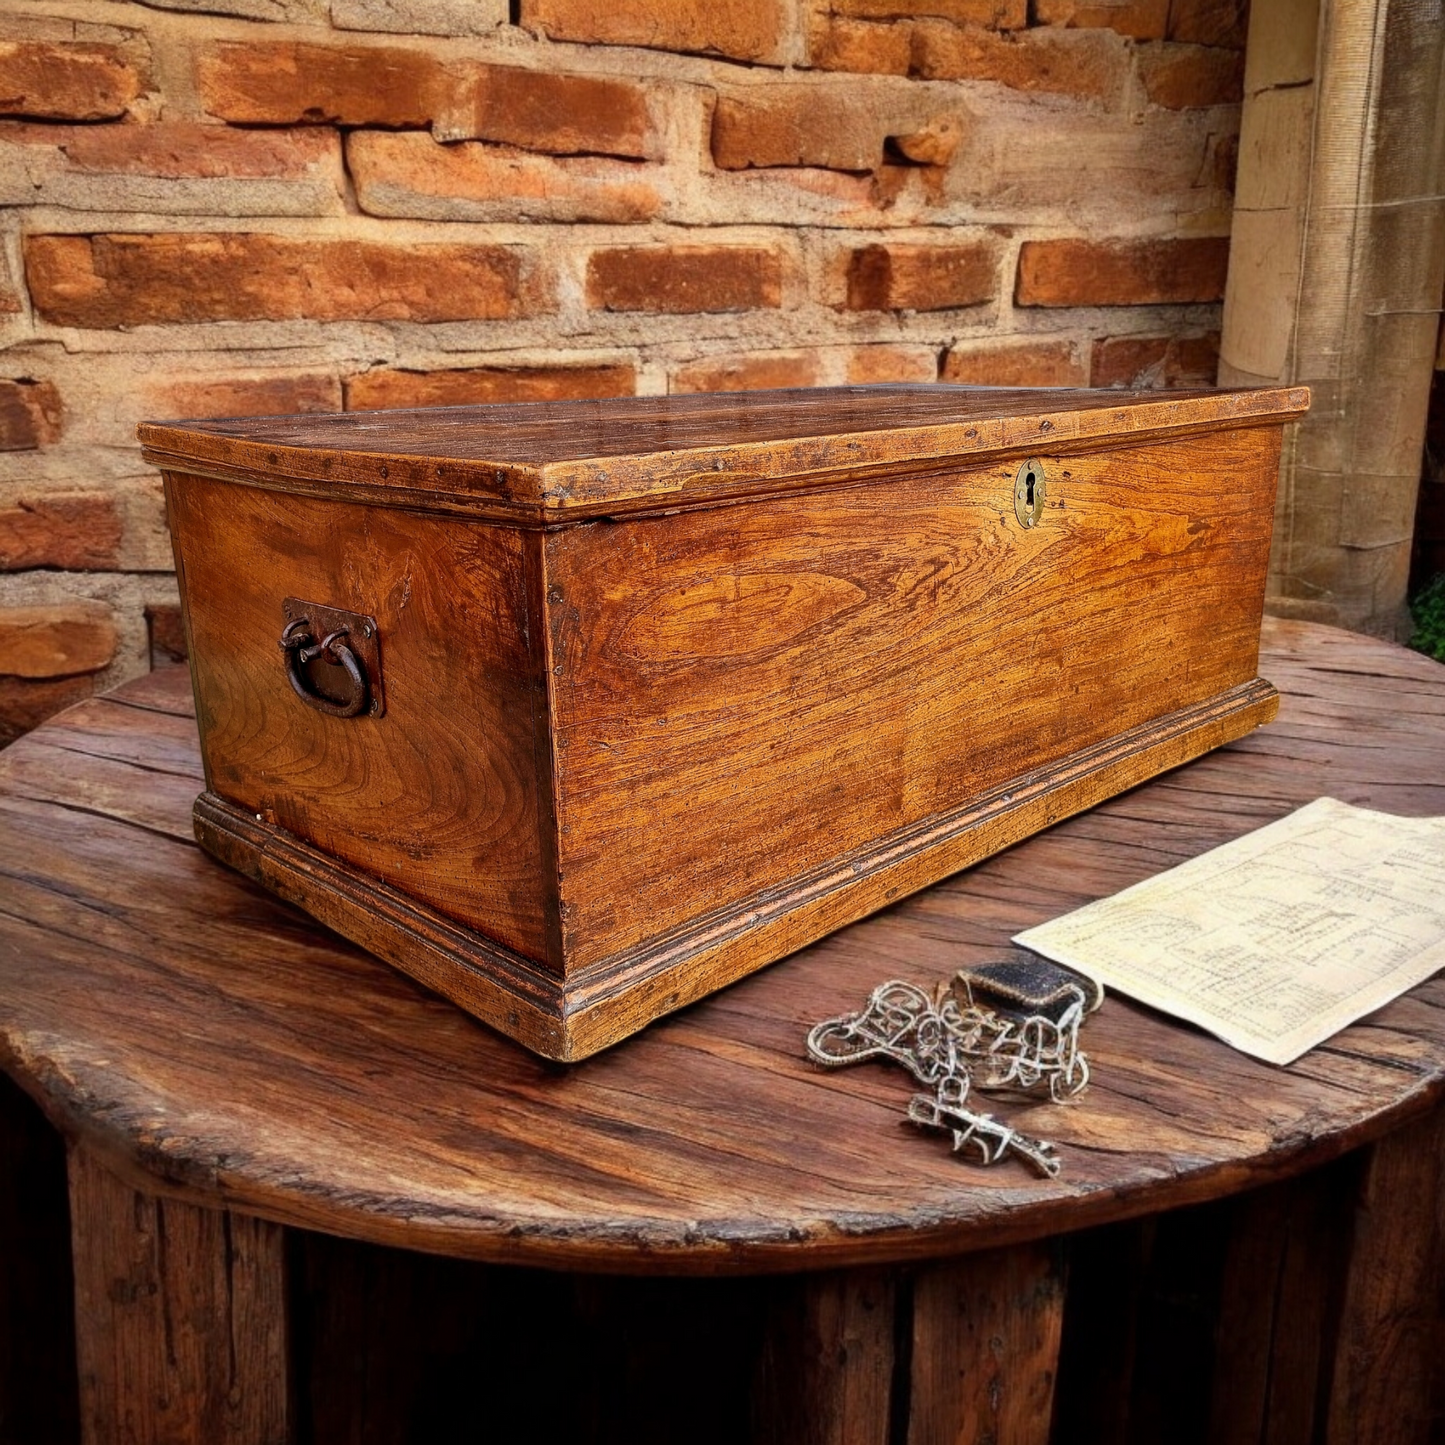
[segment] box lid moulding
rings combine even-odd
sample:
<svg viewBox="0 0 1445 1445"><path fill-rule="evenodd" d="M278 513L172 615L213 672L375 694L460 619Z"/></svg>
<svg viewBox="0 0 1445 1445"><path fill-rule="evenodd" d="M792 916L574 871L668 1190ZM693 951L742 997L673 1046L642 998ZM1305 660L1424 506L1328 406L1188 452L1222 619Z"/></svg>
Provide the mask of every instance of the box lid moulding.
<svg viewBox="0 0 1445 1445"><path fill-rule="evenodd" d="M735 500L954 462L973 465L999 457L1141 442L1182 433L1284 423L1302 415L1309 406L1309 389L1154 391L986 388L937 385L881 385L261 417L185 422L142 422L138 428L146 459L161 468L273 488L411 508L435 509L535 526Z"/></svg>

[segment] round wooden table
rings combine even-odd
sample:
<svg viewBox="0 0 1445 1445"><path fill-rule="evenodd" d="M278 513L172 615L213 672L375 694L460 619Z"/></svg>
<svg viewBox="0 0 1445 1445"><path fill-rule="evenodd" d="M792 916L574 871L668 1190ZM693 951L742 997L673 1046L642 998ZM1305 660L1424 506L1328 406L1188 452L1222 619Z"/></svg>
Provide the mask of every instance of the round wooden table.
<svg viewBox="0 0 1445 1445"><path fill-rule="evenodd" d="M582 1065L543 1063L201 854L191 839L190 805L201 784L188 677L175 668L72 708L0 755L0 1063L16 1085L0 1142L45 1171L22 1089L67 1140L79 1417L87 1440L244 1442L511 1439L846 1442L1426 1439L1439 1403L1445 982L1433 980L1283 1070L1253 1061L1195 1030L1113 997L1085 1028L1094 1082L1079 1103L995 1110L1060 1147L1062 1176L1043 1181L1015 1162L983 1171L902 1122L911 1081L883 1065L823 1073L806 1061L802 1038L812 1022L857 1006L888 976L930 983L1006 947L1010 934L1225 842L1323 794L1401 814L1445 814L1445 667L1401 649L1321 627L1270 622L1261 670L1285 694L1280 721L841 932ZM0 1326L0 1418L25 1419L22 1329ZM0 1280L34 1277L38 1245Z"/></svg>

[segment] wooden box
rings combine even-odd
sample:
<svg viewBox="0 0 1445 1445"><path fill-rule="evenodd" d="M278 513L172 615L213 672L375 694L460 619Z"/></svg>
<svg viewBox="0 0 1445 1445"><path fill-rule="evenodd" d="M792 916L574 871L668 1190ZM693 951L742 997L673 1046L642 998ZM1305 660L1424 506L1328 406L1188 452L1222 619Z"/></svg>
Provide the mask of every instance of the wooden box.
<svg viewBox="0 0 1445 1445"><path fill-rule="evenodd" d="M830 931L1271 718L1278 699L1255 672L1282 426L1307 408L1306 390L1159 393L888 386L141 425L147 458L164 470L208 783L194 814L205 848L539 1053L577 1060Z"/></svg>

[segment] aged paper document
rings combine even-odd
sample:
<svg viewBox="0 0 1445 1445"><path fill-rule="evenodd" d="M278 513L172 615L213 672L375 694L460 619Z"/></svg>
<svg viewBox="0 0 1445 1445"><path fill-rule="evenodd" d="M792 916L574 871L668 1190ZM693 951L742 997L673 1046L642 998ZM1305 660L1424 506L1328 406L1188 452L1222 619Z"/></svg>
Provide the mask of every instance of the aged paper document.
<svg viewBox="0 0 1445 1445"><path fill-rule="evenodd" d="M1400 818L1321 798L1285 818L1119 893L1016 936L1015 942L1088 975L1106 986L1206 1029L1234 1047L1277 1065L1287 1063L1445 966L1445 818Z"/></svg>

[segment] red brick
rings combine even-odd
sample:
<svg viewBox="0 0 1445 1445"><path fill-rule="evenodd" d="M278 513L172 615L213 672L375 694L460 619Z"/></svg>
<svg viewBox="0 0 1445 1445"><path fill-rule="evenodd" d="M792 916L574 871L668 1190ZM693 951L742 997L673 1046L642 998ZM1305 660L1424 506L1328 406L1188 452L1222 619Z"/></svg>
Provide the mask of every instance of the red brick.
<svg viewBox="0 0 1445 1445"><path fill-rule="evenodd" d="M815 386L819 384L820 364L816 354L807 350L707 358L675 369L670 379L669 390L675 393L758 390Z"/></svg>
<svg viewBox="0 0 1445 1445"><path fill-rule="evenodd" d="M1035 23L1081 29L1108 28L1137 40L1156 40L1165 37L1168 19L1169 0L1035 0L1034 11Z"/></svg>
<svg viewBox="0 0 1445 1445"><path fill-rule="evenodd" d="M722 55L738 60L779 61L786 30L784 0L611 0L600 5L596 0L521 0L521 24L554 39Z"/></svg>
<svg viewBox="0 0 1445 1445"><path fill-rule="evenodd" d="M1222 299L1229 253L1228 237L1210 237L1137 241L1094 241L1079 239L1025 242L1020 251L1016 292L1017 304L1027 306L1100 306L1215 302Z"/></svg>
<svg viewBox="0 0 1445 1445"><path fill-rule="evenodd" d="M645 222L659 214L664 200L650 179L655 169L604 157L552 157L483 142L436 143L428 133L359 131L347 137L346 154L361 209L369 214L449 220L536 219L624 224Z"/></svg>
<svg viewBox="0 0 1445 1445"><path fill-rule="evenodd" d="M1245 48L1249 6L1249 0L1171 0L1167 34L1169 40L1241 50Z"/></svg>
<svg viewBox="0 0 1445 1445"><path fill-rule="evenodd" d="M348 378L346 385L346 409L359 410L628 396L635 393L635 370L629 363L595 365L516 367L480 367L427 372L382 367Z"/></svg>
<svg viewBox="0 0 1445 1445"><path fill-rule="evenodd" d="M947 138L956 149L963 125L954 113L925 113L911 91L890 91L881 95L854 82L831 80L823 84L776 84L756 87L747 93L720 96L714 111L711 144L714 162L723 169L782 166L807 166L853 172L875 171L884 163L886 143L893 137L900 148L916 140L935 145Z"/></svg>
<svg viewBox="0 0 1445 1445"><path fill-rule="evenodd" d="M1001 34L979 28L954 26L942 21L919 21L915 28L913 69L925 79L965 79L993 81L1018 90L1054 93L1107 101L1121 96L1128 71L1128 53L1125 39L1105 31L1069 31L1040 27L1013 34Z"/></svg>
<svg viewBox="0 0 1445 1445"><path fill-rule="evenodd" d="M425 127L444 103L445 75L439 63L428 54L399 47L317 45L289 42L220 42L209 47L197 57L197 84L202 105L207 112L232 122L282 124L296 122Z"/></svg>
<svg viewBox="0 0 1445 1445"><path fill-rule="evenodd" d="M188 643L185 633L182 610L179 604L149 605L145 608L151 669L183 662L188 658Z"/></svg>
<svg viewBox="0 0 1445 1445"><path fill-rule="evenodd" d="M115 570L123 528L112 497L106 493L40 493L0 507L0 571L16 571L43 568L71 570Z"/></svg>
<svg viewBox="0 0 1445 1445"><path fill-rule="evenodd" d="M0 379L0 451L32 450L59 440L62 416L59 393L52 382L26 379Z"/></svg>
<svg viewBox="0 0 1445 1445"><path fill-rule="evenodd" d="M781 254L769 247L701 244L680 246L637 246L617 247L593 252L588 263L586 289L588 306L597 310L663 313L698 313L740 311L780 307L783 269Z"/></svg>
<svg viewBox="0 0 1445 1445"><path fill-rule="evenodd" d="M537 311L539 299L527 284L525 256L517 250L496 245L388 243L231 232L27 237L25 248L27 278L35 307L44 318L57 324L91 328L233 320L408 320L422 322L509 318Z"/></svg>
<svg viewBox="0 0 1445 1445"><path fill-rule="evenodd" d="M120 117L141 91L141 76L114 45L10 41L0 43L0 115L33 117L40 119L92 121Z"/></svg>
<svg viewBox="0 0 1445 1445"><path fill-rule="evenodd" d="M492 65L470 66L454 98L449 102L443 127L446 139L484 139L557 155L594 154L641 159L648 154L649 122L646 94L639 84L609 77L563 74Z"/></svg>
<svg viewBox="0 0 1445 1445"><path fill-rule="evenodd" d="M998 293L998 249L990 243L922 244L895 242L864 246L851 251L847 266L847 308L859 311L909 310L914 311L937 311L980 304L995 299Z"/></svg>
<svg viewBox="0 0 1445 1445"><path fill-rule="evenodd" d="M1153 104L1172 109L1194 108L1237 103L1242 99L1244 60L1243 52L1211 47L1175 45L1166 43L1142 48L1138 54L1139 74L1149 101Z"/></svg>
<svg viewBox="0 0 1445 1445"><path fill-rule="evenodd" d="M0 143L58 147L70 170L105 175L137 175L169 179L248 179L297 178L340 153L336 135L312 129L242 130L223 125L186 122L162 122L150 124L65 126L45 125L0 125Z"/></svg>
<svg viewBox="0 0 1445 1445"><path fill-rule="evenodd" d="M938 359L935 349L919 345L874 344L857 347L848 355L846 369L847 382L854 384L921 382L934 382L938 375Z"/></svg>
<svg viewBox="0 0 1445 1445"><path fill-rule="evenodd" d="M959 24L1011 30L1024 28L1028 23L1028 0L828 0L826 9L835 15L868 20L908 20L925 17L942 19Z"/></svg>
<svg viewBox="0 0 1445 1445"><path fill-rule="evenodd" d="M0 675L0 747L4 747L64 709L92 695L95 684L92 675L42 680Z"/></svg>
<svg viewBox="0 0 1445 1445"><path fill-rule="evenodd" d="M831 16L817 16L809 23L809 64L819 69L903 76L910 72L912 52L912 27L906 23L878 23L852 20Z"/></svg>
<svg viewBox="0 0 1445 1445"><path fill-rule="evenodd" d="M1099 339L1093 343L1090 385L1097 387L1151 388L1156 387L1207 387L1216 384L1220 335L1215 331L1202 336L1185 338L1166 336L1141 337L1129 336Z"/></svg>
<svg viewBox="0 0 1445 1445"><path fill-rule="evenodd" d="M176 419L274 415L341 411L343 402L340 378L331 373L282 373L249 377L226 376L184 379L146 386L144 396L147 413L153 417Z"/></svg>
<svg viewBox="0 0 1445 1445"><path fill-rule="evenodd" d="M116 631L110 609L102 604L89 602L72 602L47 606L0 608L0 675L30 678L52 678L99 671L113 660L116 644Z"/></svg>
<svg viewBox="0 0 1445 1445"><path fill-rule="evenodd" d="M1073 341L1056 339L997 343L951 350L943 363L942 380L948 383L1016 387L1056 386L1085 386L1088 380L1086 367Z"/></svg>

